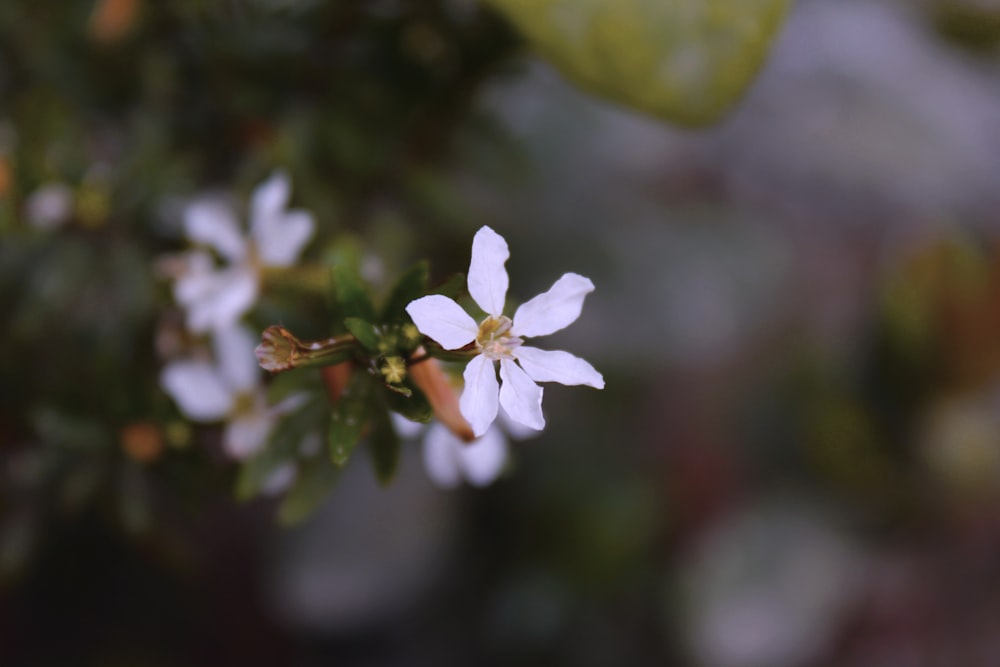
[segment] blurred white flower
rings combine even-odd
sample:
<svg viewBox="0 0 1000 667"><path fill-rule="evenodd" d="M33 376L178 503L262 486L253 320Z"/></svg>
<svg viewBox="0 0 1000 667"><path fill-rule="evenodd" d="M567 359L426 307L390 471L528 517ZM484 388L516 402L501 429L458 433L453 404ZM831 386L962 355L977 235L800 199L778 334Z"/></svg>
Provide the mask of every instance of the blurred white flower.
<svg viewBox="0 0 1000 667"><path fill-rule="evenodd" d="M268 405L265 389L260 380L260 372L253 352L256 341L250 332L240 327L230 327L214 332L213 340L216 356L216 363L200 360L182 360L168 363L161 373L160 384L190 419L202 422L226 421L222 444L230 456L241 460L250 456L264 446L277 420L302 406L306 397L301 394L292 395L275 405Z"/></svg>
<svg viewBox="0 0 1000 667"><path fill-rule="evenodd" d="M463 480L477 487L485 487L494 482L504 470L509 459L509 449L508 436L519 441L536 435L540 432L512 421L501 409L499 422L503 424L503 428L495 422L483 436L470 443L465 442L443 424L435 421L426 430L423 440L423 458L426 471L432 482L441 489L452 489L458 487ZM393 423L398 434L405 439L415 439L424 429L423 425L393 413Z"/></svg>
<svg viewBox="0 0 1000 667"><path fill-rule="evenodd" d="M40 187L27 197L24 206L24 216L29 225L37 229L46 231L58 228L68 220L73 211L74 195L72 188L63 182L51 182Z"/></svg>
<svg viewBox="0 0 1000 667"><path fill-rule="evenodd" d="M538 431L546 425L541 410L542 388L535 383L553 381L568 385L586 385L601 389L605 386L603 378L588 362L563 351L548 351L522 345L523 338L550 334L565 328L579 317L585 296L595 288L590 280L574 273L565 274L546 292L521 305L512 319L502 315L508 286L508 276L504 265L509 256L507 242L489 227L484 226L475 234L468 277L468 289L473 299L488 315L479 325L453 300L442 295L429 295L411 302L406 309L419 330L449 350L459 349L474 342L480 353L469 362L464 372L465 388L460 400L460 410L477 437L484 437L502 405L511 419ZM494 361L500 361L500 385L497 381Z"/></svg>
<svg viewBox="0 0 1000 667"><path fill-rule="evenodd" d="M231 326L254 305L258 296L261 269L265 267L286 267L293 264L315 231L315 221L310 213L302 210L286 210L290 192L290 180L283 171L276 171L269 179L256 188L251 198L249 236L245 235L232 209L221 201L206 198L190 204L184 212L185 233L192 242L216 251L227 265L219 269L209 252L195 250L188 254L186 270L178 277L174 286L174 298L186 309L188 329L200 333Z"/></svg>

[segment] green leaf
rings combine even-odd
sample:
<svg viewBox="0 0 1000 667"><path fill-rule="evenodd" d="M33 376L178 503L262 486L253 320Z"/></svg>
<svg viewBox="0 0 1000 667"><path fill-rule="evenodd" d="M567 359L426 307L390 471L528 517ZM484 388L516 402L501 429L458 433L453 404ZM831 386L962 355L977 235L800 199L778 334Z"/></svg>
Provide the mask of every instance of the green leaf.
<svg viewBox="0 0 1000 667"><path fill-rule="evenodd" d="M347 463L357 444L371 415L372 406L371 397L372 379L367 373L358 371L352 374L351 380L340 401L335 405L331 415L328 436L330 456L334 464L341 467Z"/></svg>
<svg viewBox="0 0 1000 667"><path fill-rule="evenodd" d="M373 322L376 318L375 310L364 284L355 268L345 263L333 266L332 272L333 290L338 319L352 317Z"/></svg>
<svg viewBox="0 0 1000 667"><path fill-rule="evenodd" d="M440 294L456 300L466 292L467 286L467 280L465 275L460 272L449 277L445 282L431 290L429 294Z"/></svg>
<svg viewBox="0 0 1000 667"><path fill-rule="evenodd" d="M327 496L338 480L340 470L323 456L318 456L300 464L299 473L295 482L280 504L277 513L278 521L286 525L297 523L308 516Z"/></svg>
<svg viewBox="0 0 1000 667"><path fill-rule="evenodd" d="M400 455L400 443L398 435L392 425L387 411L383 409L377 412L373 419L373 428L372 435L369 441L369 449L377 479L381 485L385 486L391 481L397 471Z"/></svg>
<svg viewBox="0 0 1000 667"><path fill-rule="evenodd" d="M389 409L402 415L412 421L427 423L433 418L433 410L424 393L414 386L407 380L402 384L411 391L411 395L407 396L395 391L384 392L384 397Z"/></svg>
<svg viewBox="0 0 1000 667"><path fill-rule="evenodd" d="M395 284L387 299L382 312L382 321L388 323L408 322L409 320L404 308L412 301L426 294L429 280L429 264L422 260L409 269Z"/></svg>
<svg viewBox="0 0 1000 667"><path fill-rule="evenodd" d="M676 123L695 126L716 121L738 101L760 67L791 3L787 0L488 0L520 30L530 43L575 83L595 94Z"/></svg>
<svg viewBox="0 0 1000 667"><path fill-rule="evenodd" d="M298 412L280 420L274 430L266 447L252 457L244 461L240 467L236 482L235 496L238 500L244 501L255 497L273 472L284 465L298 461L302 442L309 436L316 437L325 422L329 408L325 400L317 395Z"/></svg>
<svg viewBox="0 0 1000 667"><path fill-rule="evenodd" d="M344 324L347 329L367 351L374 353L378 352L380 337L374 326L368 321L355 317L349 317L344 320Z"/></svg>

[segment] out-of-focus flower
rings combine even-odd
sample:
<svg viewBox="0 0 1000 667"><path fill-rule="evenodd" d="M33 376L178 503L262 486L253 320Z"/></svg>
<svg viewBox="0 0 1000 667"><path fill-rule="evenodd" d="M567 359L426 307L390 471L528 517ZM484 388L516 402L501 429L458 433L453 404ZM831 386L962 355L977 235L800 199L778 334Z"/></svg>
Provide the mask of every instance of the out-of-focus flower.
<svg viewBox="0 0 1000 667"><path fill-rule="evenodd" d="M290 193L290 182L286 173L279 171L254 191L251 199L249 236L245 236L231 208L218 200L204 199L190 204L184 212L185 233L192 242L215 250L228 266L218 269L211 255L204 251L192 251L187 258L187 266L174 285L174 298L186 309L188 329L200 333L231 326L254 305L258 297L261 269L265 267L286 267L293 264L315 231L315 221L308 211L286 209Z"/></svg>
<svg viewBox="0 0 1000 667"><path fill-rule="evenodd" d="M72 188L62 182L51 182L40 187L27 197L24 206L24 216L28 224L37 229L47 231L58 228L68 220L73 211L74 196Z"/></svg>
<svg viewBox="0 0 1000 667"><path fill-rule="evenodd" d="M260 372L253 353L255 340L247 330L238 326L215 331L213 339L217 360L215 364L204 360L184 360L168 363L161 375L161 385L190 419L202 422L227 421L222 441L226 452L234 458L243 459L255 454L266 442L276 421L282 416L300 408L305 399L305 395L295 394L275 405L268 405L265 389L260 382Z"/></svg>
<svg viewBox="0 0 1000 667"><path fill-rule="evenodd" d="M423 439L423 458L426 471L434 484L443 489L455 489L464 480L477 487L484 487L493 483L503 471L509 459L509 448L508 437L518 440L529 438L540 433L513 421L501 410L499 422L503 423L503 428L495 422L483 436L471 442L464 441L445 425L436 421L428 427ZM407 439L415 439L423 430L423 426L393 413L393 423L400 436Z"/></svg>
<svg viewBox="0 0 1000 667"><path fill-rule="evenodd" d="M512 420L534 429L543 429L545 422L541 411L542 389L535 383L553 381L568 385L586 385L601 389L605 386L603 377L587 362L564 351L548 351L523 345L523 338L550 334L565 328L579 317L585 296L594 289L593 283L585 277L572 273L565 274L546 292L521 305L512 319L502 315L508 286L508 276L504 265L509 256L507 242L489 227L484 226L475 234L468 277L468 288L473 299L488 315L479 325L453 300L442 295L429 295L411 302L406 309L420 331L451 351L473 343L480 353L469 362L464 372L465 386L460 402L461 412L471 425L476 436L482 437L493 422L501 404ZM495 360L500 362L500 385L496 379Z"/></svg>

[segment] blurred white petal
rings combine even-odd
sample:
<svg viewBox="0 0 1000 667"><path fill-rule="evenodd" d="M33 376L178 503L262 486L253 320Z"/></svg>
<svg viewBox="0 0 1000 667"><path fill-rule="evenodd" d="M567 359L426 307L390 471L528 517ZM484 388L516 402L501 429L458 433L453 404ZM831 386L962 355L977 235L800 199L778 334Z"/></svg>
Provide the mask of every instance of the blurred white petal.
<svg viewBox="0 0 1000 667"><path fill-rule="evenodd" d="M585 385L600 389L604 388L603 376L586 361L564 351L549 351L527 346L520 346L514 354L527 375L536 382L558 382L565 385Z"/></svg>
<svg viewBox="0 0 1000 667"><path fill-rule="evenodd" d="M250 219L251 233L259 239L259 228L266 226L281 215L288 201L290 193L290 178L284 170L279 169L274 171L270 177L256 188L251 196L250 213Z"/></svg>
<svg viewBox="0 0 1000 667"><path fill-rule="evenodd" d="M215 354L221 375L235 393L246 392L259 385L261 373L255 355L256 337L243 326L235 325L221 328L214 331L213 339Z"/></svg>
<svg viewBox="0 0 1000 667"><path fill-rule="evenodd" d="M460 348L473 341L478 333L478 325L454 300L442 295L429 295L412 301L407 305L406 310L421 333L433 339L446 349L451 350Z"/></svg>
<svg viewBox="0 0 1000 667"><path fill-rule="evenodd" d="M541 408L543 391L512 359L502 359L500 371L501 383L499 394L499 400L507 414L515 421L537 430L544 429L545 423Z"/></svg>
<svg viewBox="0 0 1000 667"><path fill-rule="evenodd" d="M195 292L195 297L181 303L186 306L188 327L192 332L200 333L232 326L255 304L258 296L258 274L248 267L235 267L192 279L197 281L197 290L190 286L188 291Z"/></svg>
<svg viewBox="0 0 1000 667"><path fill-rule="evenodd" d="M520 306L514 314L512 332L516 336L531 337L551 334L564 328L576 320L581 312L585 296L594 290L594 285L589 279L574 273L567 273L558 279L548 291L535 297Z"/></svg>
<svg viewBox="0 0 1000 667"><path fill-rule="evenodd" d="M525 440L537 436L543 431L532 428L513 420L507 413L506 410L501 407L498 413L498 421L503 430L511 439L518 440Z"/></svg>
<svg viewBox="0 0 1000 667"><path fill-rule="evenodd" d="M234 396L214 367L204 361L177 361L169 364L163 369L160 379L161 385L179 406L182 412L190 418L199 421L215 421L224 418L234 405Z"/></svg>
<svg viewBox="0 0 1000 667"><path fill-rule="evenodd" d="M451 489L457 487L461 480L460 467L456 446L462 444L446 427L436 421L429 429L423 443L423 455L425 467L429 477L436 486L446 489Z"/></svg>
<svg viewBox="0 0 1000 667"><path fill-rule="evenodd" d="M499 406L498 401L498 389L494 362L482 355L478 355L471 360L466 367L463 374L465 384L463 392L460 398L459 406L462 414L472 427L476 437L481 437L485 433L496 417Z"/></svg>
<svg viewBox="0 0 1000 667"><path fill-rule="evenodd" d="M488 430L482 437L472 443L466 444L454 437L454 445L457 449L457 453L464 476L472 485L482 487L491 484L500 474L503 470L508 458L508 444L500 429L495 426Z"/></svg>
<svg viewBox="0 0 1000 667"><path fill-rule="evenodd" d="M264 410L255 409L238 415L227 424L223 436L223 446L229 456L239 460L247 458L258 452L266 443L274 423L273 418Z"/></svg>
<svg viewBox="0 0 1000 667"><path fill-rule="evenodd" d="M255 228L254 233L258 254L262 262L267 266L282 267L289 266L295 263L304 247L313 236L316 226L313 215L305 211L290 211L267 223Z"/></svg>
<svg viewBox="0 0 1000 667"><path fill-rule="evenodd" d="M401 438L409 440L417 437L424 428L424 424L410 420L398 413L394 412L390 412L390 417L394 428L396 432Z"/></svg>
<svg viewBox="0 0 1000 667"><path fill-rule="evenodd" d="M505 302L509 279L504 265L510 255L506 241L488 226L484 226L476 234L473 241L468 280L469 293L478 305L489 314L496 316L502 315Z"/></svg>
<svg viewBox="0 0 1000 667"><path fill-rule="evenodd" d="M184 210L184 219L185 233L190 240L196 243L205 245L217 251L224 258L235 263L243 260L246 256L247 244L232 210L221 201L211 200L201 200L191 204Z"/></svg>

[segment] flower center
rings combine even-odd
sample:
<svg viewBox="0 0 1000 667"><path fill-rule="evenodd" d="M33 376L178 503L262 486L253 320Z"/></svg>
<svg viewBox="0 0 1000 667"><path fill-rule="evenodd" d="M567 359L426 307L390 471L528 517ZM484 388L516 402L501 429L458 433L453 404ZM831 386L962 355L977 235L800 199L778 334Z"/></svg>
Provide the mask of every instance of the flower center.
<svg viewBox="0 0 1000 667"><path fill-rule="evenodd" d="M523 339L509 334L513 324L511 319L505 316L495 317L489 316L480 323L476 341L477 348L488 358L494 360L513 357L514 350L523 343Z"/></svg>

